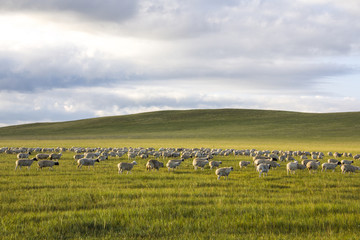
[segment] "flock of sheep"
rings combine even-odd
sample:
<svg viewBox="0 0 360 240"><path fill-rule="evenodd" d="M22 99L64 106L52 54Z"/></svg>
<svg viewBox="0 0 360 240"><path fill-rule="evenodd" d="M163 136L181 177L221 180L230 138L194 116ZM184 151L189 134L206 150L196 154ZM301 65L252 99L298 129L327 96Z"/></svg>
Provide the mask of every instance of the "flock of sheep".
<svg viewBox="0 0 360 240"><path fill-rule="evenodd" d="M161 148L157 150L153 148L90 148L74 147L69 149L63 148L10 148L4 147L0 149L0 153L17 154L17 158L15 170L22 167L30 168L34 161L37 161L38 169L47 168L52 169L54 165L58 165L63 152L68 151L74 152L74 158L77 162L77 166L79 169L83 166L94 167L96 162L104 161L111 157L119 157L126 156L133 162L121 162L117 165L119 175L125 171L130 172L137 163L135 158L144 159L152 158L146 162L146 170L158 170L165 165L161 160L172 158L166 162L167 171L174 170L179 167L181 163L188 159L192 159L192 164L195 170L199 168L203 169L208 166L212 169L217 168L215 172L217 179L229 177L230 172L235 169L232 167L220 167L223 161L216 161L211 159L218 156L245 156L252 157L254 166L259 174L259 177L267 175L270 169L280 167L280 162L288 162L286 165L287 174L295 174L296 170L308 169L310 173L317 170L321 166L322 171L332 170L333 172L339 165L342 173L353 172L360 170L360 167L353 165L354 160L337 160L342 157L351 157L355 160L360 159L360 154L355 155L348 153L328 152L327 155L331 157L328 161L321 164L319 160L324 159L325 154L321 152L291 151L268 151L261 151L254 149L241 150L229 149L224 150L220 149L198 148L189 149L185 148ZM244 168L251 164L251 161L239 161L239 167ZM28 158L33 154L37 154L32 159ZM294 158L299 157L299 161Z"/></svg>

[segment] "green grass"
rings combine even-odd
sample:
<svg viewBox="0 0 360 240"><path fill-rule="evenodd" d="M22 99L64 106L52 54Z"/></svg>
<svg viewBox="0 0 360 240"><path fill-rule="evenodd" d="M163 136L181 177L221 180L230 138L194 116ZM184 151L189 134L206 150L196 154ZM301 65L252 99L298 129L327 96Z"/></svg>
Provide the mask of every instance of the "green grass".
<svg viewBox="0 0 360 240"><path fill-rule="evenodd" d="M337 169L335 173L331 172L310 174L306 171L299 171L293 176L287 176L284 162L280 168L269 172L269 176L260 179L252 166L239 170L238 164L239 160L249 160L249 157L216 157L223 162L222 166L234 166L235 170L227 181L217 180L213 170L209 169L194 171L188 159L176 172L169 172L164 168L157 172L145 172L145 160L137 160L139 164L135 166L132 174L118 175L116 166L118 162L128 160L115 158L98 163L94 170L85 168L78 170L70 152L66 152L54 171L36 171L36 163L28 170L14 171L16 155L0 154L0 195L1 239L357 239L360 228L360 209L358 205L360 197L360 177L356 174L344 175Z"/></svg>
<svg viewBox="0 0 360 240"><path fill-rule="evenodd" d="M212 169L193 171L189 159L177 171L168 173L165 168L157 172L145 172L145 160L137 160L139 165L135 166L132 174L118 175L116 165L127 158L114 158L98 163L94 170L85 168L78 170L70 152L66 152L54 171L36 171L36 163L29 170L14 171L16 155L0 154L0 239L327 239L357 239L360 228L359 188L360 182L359 173L344 176L340 171L310 174L306 171L299 171L293 176L287 176L284 162L279 169L271 170L268 177L260 179L253 166L240 170L237 163L241 160L249 160L249 157L216 157L226 166L236 167L228 181L218 181ZM315 114L275 111L221 109L216 110L166 111L56 123L30 124L0 128L0 147L156 147L196 147L275 150L331 151L360 153L360 136L359 112L349 113ZM356 160L355 165L359 166L360 162Z"/></svg>
<svg viewBox="0 0 360 240"><path fill-rule="evenodd" d="M221 139L274 140L279 139L293 142L304 139L309 141L346 142L357 141L360 131L360 126L359 122L360 112L317 114L279 111L229 109L218 109L216 110L200 110L166 111L153 112L121 116L97 118L66 122L50 123L38 123L6 127L0 128L0 139L6 140L13 139L94 139L161 139Z"/></svg>

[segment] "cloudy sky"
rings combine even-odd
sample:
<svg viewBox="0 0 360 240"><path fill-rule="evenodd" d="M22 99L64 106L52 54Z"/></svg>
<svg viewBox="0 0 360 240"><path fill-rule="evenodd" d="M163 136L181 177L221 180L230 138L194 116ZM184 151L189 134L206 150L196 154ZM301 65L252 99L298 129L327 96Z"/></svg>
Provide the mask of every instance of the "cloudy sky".
<svg viewBox="0 0 360 240"><path fill-rule="evenodd" d="M94 117L129 114L150 111L173 109L225 108L265 109L310 112L331 112L360 111L360 1L356 0L226 0L63 0L0 0L0 126L34 122L75 120Z"/></svg>

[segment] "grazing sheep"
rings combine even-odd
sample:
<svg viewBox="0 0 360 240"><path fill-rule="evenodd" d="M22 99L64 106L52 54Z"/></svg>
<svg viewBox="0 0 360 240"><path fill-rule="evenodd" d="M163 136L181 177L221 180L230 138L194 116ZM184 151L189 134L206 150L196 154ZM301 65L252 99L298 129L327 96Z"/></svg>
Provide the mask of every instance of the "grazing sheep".
<svg viewBox="0 0 360 240"><path fill-rule="evenodd" d="M223 168L218 168L215 172L215 174L219 177L216 179L220 180L221 176L223 176L225 180L227 178L228 180L228 177L231 171L233 171L233 167L225 167Z"/></svg>
<svg viewBox="0 0 360 240"><path fill-rule="evenodd" d="M341 160L341 164L344 165L349 165L353 163L353 161L351 160Z"/></svg>
<svg viewBox="0 0 360 240"><path fill-rule="evenodd" d="M335 159L328 159L328 163L342 164L339 162L341 161L339 161Z"/></svg>
<svg viewBox="0 0 360 240"><path fill-rule="evenodd" d="M320 164L320 162L318 161L311 161L307 163L306 166L309 171L310 174L311 172L312 171L316 171L318 168Z"/></svg>
<svg viewBox="0 0 360 240"><path fill-rule="evenodd" d="M271 168L281 167L280 166L280 164L274 161L268 160L267 160L263 163L268 164L269 164Z"/></svg>
<svg viewBox="0 0 360 240"><path fill-rule="evenodd" d="M77 154L73 156L74 160L78 160L82 158L84 158L84 154Z"/></svg>
<svg viewBox="0 0 360 240"><path fill-rule="evenodd" d="M108 156L102 155L101 155L98 157L99 161L104 161L108 159Z"/></svg>
<svg viewBox="0 0 360 240"><path fill-rule="evenodd" d="M318 160L308 159L304 159L302 162L302 164L306 166L309 162L318 162Z"/></svg>
<svg viewBox="0 0 360 240"><path fill-rule="evenodd" d="M131 171L134 165L137 165L137 162L135 161L131 162L133 163L128 163L120 162L118 165L118 173L121 174L122 174L123 171L126 170L128 175L129 171L131 174Z"/></svg>
<svg viewBox="0 0 360 240"><path fill-rule="evenodd" d="M93 166L94 169L95 162L100 162L99 159L83 158L81 159L80 159L77 161L78 165L77 167L80 168L83 166L88 166L89 169L91 165L92 166Z"/></svg>
<svg viewBox="0 0 360 240"><path fill-rule="evenodd" d="M32 154L30 152L28 153L21 153L17 154L17 159L28 159L30 154Z"/></svg>
<svg viewBox="0 0 360 240"><path fill-rule="evenodd" d="M270 165L268 164L262 163L258 165L256 169L257 171L258 173L259 171L259 176L260 178L262 174L264 178L265 174L267 177L267 174L270 168Z"/></svg>
<svg viewBox="0 0 360 240"><path fill-rule="evenodd" d="M250 163L250 161L240 161L239 164L240 168L245 167L246 168Z"/></svg>
<svg viewBox="0 0 360 240"><path fill-rule="evenodd" d="M98 157L99 155L99 153L90 152L86 152L84 155L84 158L90 159L94 159Z"/></svg>
<svg viewBox="0 0 360 240"><path fill-rule="evenodd" d="M37 160L44 160L49 158L49 154L40 153L36 155Z"/></svg>
<svg viewBox="0 0 360 240"><path fill-rule="evenodd" d="M27 167L28 171L29 170L31 165L32 165L34 161L37 161L37 159L35 158L31 159L32 160L28 159L20 159L16 161L16 165L15 170L19 167L20 171L21 169L21 167Z"/></svg>
<svg viewBox="0 0 360 240"><path fill-rule="evenodd" d="M50 160L60 160L61 156L62 158L62 153L57 153L59 154L55 153L53 153L49 155Z"/></svg>
<svg viewBox="0 0 360 240"><path fill-rule="evenodd" d="M161 162L157 160L153 159L152 159L148 161L146 165L146 168L149 172L152 169L156 169L158 172L160 167L164 167L164 164Z"/></svg>
<svg viewBox="0 0 360 240"><path fill-rule="evenodd" d="M176 160L169 160L166 165L166 166L168 169L169 172L171 168L172 170L173 168L173 171L180 165L182 161Z"/></svg>
<svg viewBox="0 0 360 240"><path fill-rule="evenodd" d="M132 152L128 152L128 160L133 159L137 158L136 157L136 153Z"/></svg>
<svg viewBox="0 0 360 240"><path fill-rule="evenodd" d="M358 170L360 170L360 167L352 165L346 164L342 165L341 168L342 173L346 174L344 173L348 172L350 173L353 172L355 173Z"/></svg>
<svg viewBox="0 0 360 240"><path fill-rule="evenodd" d="M336 167L339 165L341 165L341 163L339 162L337 163L324 163L320 166L322 166L322 171L325 171L326 173L326 170L333 170L334 173Z"/></svg>
<svg viewBox="0 0 360 240"><path fill-rule="evenodd" d="M201 158L195 158L193 161L193 165L195 170L197 170L198 166L199 167L203 170L204 170L204 168L209 162L208 160Z"/></svg>
<svg viewBox="0 0 360 240"><path fill-rule="evenodd" d="M59 162L58 161L46 160L41 160L36 164L38 164L38 168L40 168L42 170L43 167L49 167L49 170L53 170L52 166L53 167L55 165L59 165Z"/></svg>
<svg viewBox="0 0 360 240"><path fill-rule="evenodd" d="M222 165L222 162L220 161L210 161L209 163L210 169L213 169L215 167L219 167L221 163Z"/></svg>
<svg viewBox="0 0 360 240"><path fill-rule="evenodd" d="M295 162L291 162L286 165L287 173L288 176L289 174L290 173L296 174L295 173L295 171L300 168L298 168L299 164L297 161L293 161Z"/></svg>
<svg viewBox="0 0 360 240"><path fill-rule="evenodd" d="M264 158L260 159L258 159L254 160L253 164L254 162L254 166L258 166L258 165L266 162L268 160Z"/></svg>

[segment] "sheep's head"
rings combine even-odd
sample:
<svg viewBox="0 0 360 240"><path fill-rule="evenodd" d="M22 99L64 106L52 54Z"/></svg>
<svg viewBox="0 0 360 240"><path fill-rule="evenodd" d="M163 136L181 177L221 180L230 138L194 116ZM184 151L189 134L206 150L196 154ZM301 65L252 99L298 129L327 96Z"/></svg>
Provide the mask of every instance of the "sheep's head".
<svg viewBox="0 0 360 240"><path fill-rule="evenodd" d="M36 157L34 158L33 158L30 160L38 161Z"/></svg>
<svg viewBox="0 0 360 240"><path fill-rule="evenodd" d="M137 162L135 161L132 162L133 165L137 165Z"/></svg>
<svg viewBox="0 0 360 240"><path fill-rule="evenodd" d="M54 165L59 165L59 162L54 162Z"/></svg>
<svg viewBox="0 0 360 240"><path fill-rule="evenodd" d="M95 162L100 162L100 160L98 159L96 159Z"/></svg>

